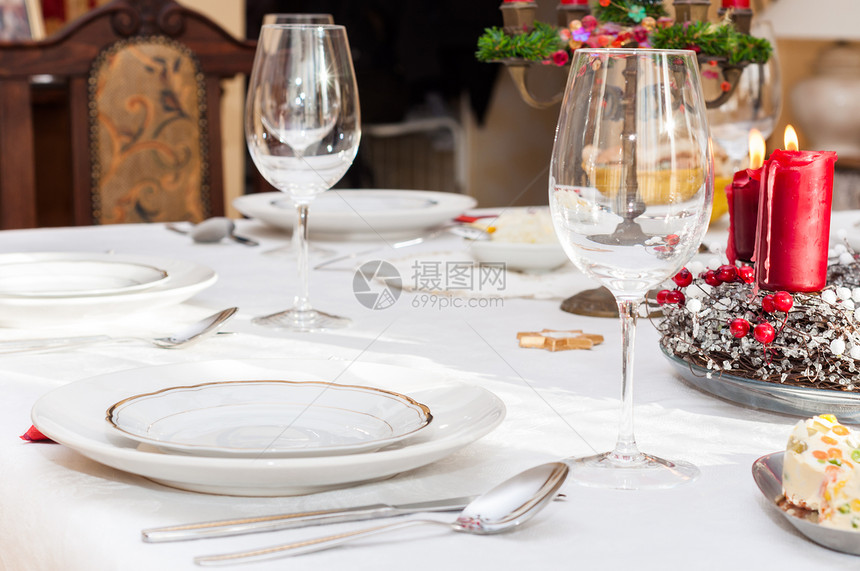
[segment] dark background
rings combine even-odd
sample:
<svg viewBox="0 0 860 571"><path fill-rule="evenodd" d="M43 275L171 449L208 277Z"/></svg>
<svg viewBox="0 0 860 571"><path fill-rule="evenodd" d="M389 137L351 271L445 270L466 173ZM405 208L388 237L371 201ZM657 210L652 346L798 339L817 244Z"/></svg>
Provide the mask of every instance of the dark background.
<svg viewBox="0 0 860 571"><path fill-rule="evenodd" d="M361 101L362 121L369 124L399 122L412 110L428 104L428 98L449 104L462 94L466 95L479 124L484 117L499 66L479 63L475 58L477 39L487 27L501 25L500 0L247 0L247 38L257 39L263 15L270 13L330 13L337 24L346 26L351 46Z"/></svg>

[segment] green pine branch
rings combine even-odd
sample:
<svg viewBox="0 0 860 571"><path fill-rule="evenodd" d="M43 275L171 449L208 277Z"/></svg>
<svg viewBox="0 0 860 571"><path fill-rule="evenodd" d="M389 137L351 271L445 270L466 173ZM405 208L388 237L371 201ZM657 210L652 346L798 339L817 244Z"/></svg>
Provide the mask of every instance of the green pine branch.
<svg viewBox="0 0 860 571"><path fill-rule="evenodd" d="M714 57L725 57L729 63L736 64L743 62L764 63L768 60L772 52L772 46L766 39L753 37L739 32L730 24L715 25L705 22L696 22L687 24L675 24L669 27L656 29L651 36L651 43L654 48L661 49L693 49L698 48L702 54Z"/></svg>
<svg viewBox="0 0 860 571"><path fill-rule="evenodd" d="M686 24L677 24L667 27L658 27L651 33L650 40L652 47L660 49L694 49L705 56L725 58L731 65L745 62L764 63L771 57L772 47L767 40L740 33L729 23L717 25L706 22L694 22ZM479 61L488 62L510 59L520 59L539 61L549 60L556 51L569 49L566 43L560 38L557 27L541 22L535 22L533 29L528 32L510 35L498 27L488 28L478 40L476 56ZM619 0L613 0L613 5Z"/></svg>
<svg viewBox="0 0 860 571"><path fill-rule="evenodd" d="M566 48L566 43L560 38L556 27L540 22L535 22L533 29L526 33L510 35L506 34L502 28L495 27L486 29L484 34L478 40L476 56L479 61L486 62L512 58L539 61L550 59L553 53Z"/></svg>

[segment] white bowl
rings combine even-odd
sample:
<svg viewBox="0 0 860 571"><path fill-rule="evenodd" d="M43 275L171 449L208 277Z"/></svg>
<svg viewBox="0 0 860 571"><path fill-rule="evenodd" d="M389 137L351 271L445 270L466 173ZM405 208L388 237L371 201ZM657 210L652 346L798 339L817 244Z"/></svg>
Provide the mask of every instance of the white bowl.
<svg viewBox="0 0 860 571"><path fill-rule="evenodd" d="M470 253L480 263L504 263L507 269L528 272L544 272L553 270L565 264L568 260L567 256L559 243L519 243L485 240L485 241L472 241L469 246Z"/></svg>

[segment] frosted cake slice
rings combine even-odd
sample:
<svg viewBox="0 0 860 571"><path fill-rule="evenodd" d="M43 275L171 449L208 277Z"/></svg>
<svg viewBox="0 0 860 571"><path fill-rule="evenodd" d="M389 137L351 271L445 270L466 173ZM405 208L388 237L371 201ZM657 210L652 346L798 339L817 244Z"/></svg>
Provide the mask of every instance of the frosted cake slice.
<svg viewBox="0 0 860 571"><path fill-rule="evenodd" d="M782 475L784 494L789 506L817 512L819 524L837 528L860 531L860 434L840 424L834 415L824 414L797 423L793 429L787 444Z"/></svg>

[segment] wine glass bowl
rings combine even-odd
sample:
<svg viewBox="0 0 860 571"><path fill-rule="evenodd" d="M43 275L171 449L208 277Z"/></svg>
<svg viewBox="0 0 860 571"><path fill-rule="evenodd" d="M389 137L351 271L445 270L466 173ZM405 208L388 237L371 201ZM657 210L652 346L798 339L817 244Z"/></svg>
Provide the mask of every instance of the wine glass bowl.
<svg viewBox="0 0 860 571"><path fill-rule="evenodd" d="M571 459L572 479L586 485L632 489L670 487L696 477L698 470L686 462L664 460L638 451L633 432L632 399L633 344L637 312L647 292L678 272L697 250L708 224L713 192L713 161L703 94L695 52L679 50L581 49L575 53L560 113L550 168L549 199L555 230L568 257L584 273L608 288L616 298L622 323L622 412L618 439L614 451L585 458Z"/></svg>
<svg viewBox="0 0 860 571"><path fill-rule="evenodd" d="M245 135L251 157L264 178L277 189L289 195L296 208L297 222L293 235L297 260L299 287L292 309L255 319L256 324L298 331L313 331L346 326L348 320L314 310L309 303L307 222L310 204L317 195L328 190L343 177L355 158L360 138L360 114L356 82L345 27L332 25L300 24L267 24L262 28L250 82L246 104Z"/></svg>
<svg viewBox="0 0 860 571"><path fill-rule="evenodd" d="M262 25L277 24L307 24L330 25L335 24L333 15L325 13L270 13L264 15Z"/></svg>

